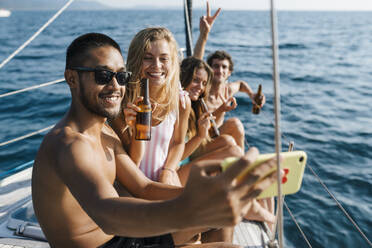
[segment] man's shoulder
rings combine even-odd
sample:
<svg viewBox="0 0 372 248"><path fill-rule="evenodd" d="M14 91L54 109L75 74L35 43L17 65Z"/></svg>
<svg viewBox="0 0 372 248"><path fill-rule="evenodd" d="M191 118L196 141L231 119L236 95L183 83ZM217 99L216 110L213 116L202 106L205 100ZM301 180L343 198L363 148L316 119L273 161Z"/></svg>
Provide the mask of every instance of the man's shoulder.
<svg viewBox="0 0 372 248"><path fill-rule="evenodd" d="M103 126L102 133L104 136L111 140L108 142L114 145L121 145L121 142L119 137L109 124L106 124Z"/></svg>
<svg viewBox="0 0 372 248"><path fill-rule="evenodd" d="M44 137L44 142L51 143L56 145L60 148L71 145L71 144L76 143L85 142L87 139L87 137L81 133L75 130L69 126L56 126Z"/></svg>
<svg viewBox="0 0 372 248"><path fill-rule="evenodd" d="M44 156L50 157L54 160L62 156L71 155L78 152L82 149L89 149L91 143L87 136L75 130L69 126L63 125L59 125L57 124L44 138L39 152L43 152Z"/></svg>
<svg viewBox="0 0 372 248"><path fill-rule="evenodd" d="M227 88L228 94L230 97L234 95L235 94L240 91L241 85L242 83L246 83L242 80L236 80L238 81L228 82L227 84Z"/></svg>
<svg viewBox="0 0 372 248"><path fill-rule="evenodd" d="M56 172L58 175L59 168L67 168L70 163L66 163L60 162L66 160L73 155L73 150L77 148L72 149L73 145L80 142L84 142L84 140L78 132L74 132L71 128L58 124L45 135L36 157L34 167L39 169L35 170L44 175L46 174L50 177L54 177Z"/></svg>

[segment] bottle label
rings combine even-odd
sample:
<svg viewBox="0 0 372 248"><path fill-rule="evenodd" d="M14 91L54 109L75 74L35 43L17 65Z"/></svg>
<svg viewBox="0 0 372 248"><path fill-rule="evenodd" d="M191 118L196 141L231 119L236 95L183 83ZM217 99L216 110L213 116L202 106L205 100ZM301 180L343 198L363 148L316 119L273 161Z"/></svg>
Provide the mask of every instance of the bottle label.
<svg viewBox="0 0 372 248"><path fill-rule="evenodd" d="M151 112L152 111L151 106L152 105L140 105L139 108L140 108L140 112Z"/></svg>
<svg viewBox="0 0 372 248"><path fill-rule="evenodd" d="M135 124L136 130L136 137L134 137L138 140L150 140L151 138L151 108L150 106L150 111L146 112L138 112L136 118L136 126Z"/></svg>

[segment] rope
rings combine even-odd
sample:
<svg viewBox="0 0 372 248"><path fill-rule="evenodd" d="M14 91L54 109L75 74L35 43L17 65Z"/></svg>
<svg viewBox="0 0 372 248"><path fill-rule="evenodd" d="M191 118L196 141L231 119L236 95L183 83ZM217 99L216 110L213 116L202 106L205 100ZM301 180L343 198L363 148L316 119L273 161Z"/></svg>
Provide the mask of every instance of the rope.
<svg viewBox="0 0 372 248"><path fill-rule="evenodd" d="M60 79L45 83L37 85L22 89L13 91L6 93L0 95L0 98L16 94L27 91L43 87L55 84L62 82L66 81L65 80L63 77L62 79Z"/></svg>
<svg viewBox="0 0 372 248"><path fill-rule="evenodd" d="M277 164L277 174L278 196L278 213L277 218L278 222L277 226L278 228L278 235L279 247L282 248L284 247L284 240L283 217L282 200L281 177L280 173L281 169L280 162L279 158L281 150L281 143L280 120L280 88L279 67L279 63L278 48L277 39L278 41L277 32L276 13L275 9L274 0L271 0L271 23L272 45L273 74L274 97L275 101L274 108L275 106L275 141Z"/></svg>
<svg viewBox="0 0 372 248"><path fill-rule="evenodd" d="M22 45L14 52L0 64L0 69L4 66L14 57L20 52L30 43L49 25L68 7L74 0L69 0L69 2L62 7L54 16L50 19L32 36Z"/></svg>
<svg viewBox="0 0 372 248"><path fill-rule="evenodd" d="M28 134L18 137L14 139L10 140L0 143L0 147L3 146L19 141L38 134L48 130L54 127L54 125L50 125L52 126L49 126L45 128L41 129L37 131L32 132Z"/></svg>
<svg viewBox="0 0 372 248"><path fill-rule="evenodd" d="M308 247L312 248L312 247L305 234L302 230L297 221L295 217L294 216L286 203L287 202L284 202L284 206L285 206L292 219L296 225L300 232L302 236L306 243L307 243Z"/></svg>

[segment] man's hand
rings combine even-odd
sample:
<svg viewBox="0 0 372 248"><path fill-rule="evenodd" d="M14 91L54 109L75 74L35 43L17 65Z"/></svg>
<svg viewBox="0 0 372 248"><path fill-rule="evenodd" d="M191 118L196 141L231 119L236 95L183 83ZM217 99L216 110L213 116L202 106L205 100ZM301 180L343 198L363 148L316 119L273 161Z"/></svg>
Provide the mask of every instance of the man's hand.
<svg viewBox="0 0 372 248"><path fill-rule="evenodd" d="M224 96L220 93L219 92L219 97L220 97L223 103L219 108L221 112L227 112L233 110L237 107L237 103L235 97L232 96L228 98L224 98Z"/></svg>
<svg viewBox="0 0 372 248"><path fill-rule="evenodd" d="M257 104L254 99L255 99L255 98L257 94L258 93L253 93L252 96L250 96L252 103L252 104L257 105ZM259 104L260 108L262 108L266 101L266 98L264 94L262 92L262 102L260 106Z"/></svg>
<svg viewBox="0 0 372 248"><path fill-rule="evenodd" d="M215 20L221 11L221 8L220 8L215 12L213 16L211 16L209 1L207 1L207 15L205 16L200 17L200 21L199 25L200 33L206 35L210 32L211 29Z"/></svg>
<svg viewBox="0 0 372 248"><path fill-rule="evenodd" d="M199 29L200 33L196 43L195 45L194 52L193 56L202 60L204 56L205 48L209 33L210 32L214 22L221 11L221 8L218 9L213 16L211 16L209 3L208 0L207 1L207 11L206 16L204 16L200 17Z"/></svg>
<svg viewBox="0 0 372 248"><path fill-rule="evenodd" d="M233 226L239 223L251 207L254 199L265 189L274 182L276 177L274 172L266 176L269 171L276 166L276 162L274 158L259 165L249 172L239 183L236 178L255 161L259 153L256 148L251 148L242 158L229 167L226 171L215 176L211 176L211 172L221 171L221 167L219 162L205 161L197 163L191 168L189 179L183 193L179 198L189 205L184 214L189 217L187 226L194 225L200 227L217 227ZM203 226L199 225L203 222Z"/></svg>

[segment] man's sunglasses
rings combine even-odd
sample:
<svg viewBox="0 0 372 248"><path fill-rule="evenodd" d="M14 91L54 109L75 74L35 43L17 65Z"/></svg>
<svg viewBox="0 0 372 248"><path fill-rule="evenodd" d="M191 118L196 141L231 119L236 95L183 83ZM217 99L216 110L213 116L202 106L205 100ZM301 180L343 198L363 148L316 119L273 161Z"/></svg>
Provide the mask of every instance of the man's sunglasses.
<svg viewBox="0 0 372 248"><path fill-rule="evenodd" d="M132 74L132 73L127 71L115 72L105 69L101 68L97 68L77 67L72 67L68 69L79 71L94 72L95 74L95 80L98 85L104 85L109 84L112 80L115 75L115 77L119 85L124 86L126 86L128 83Z"/></svg>

